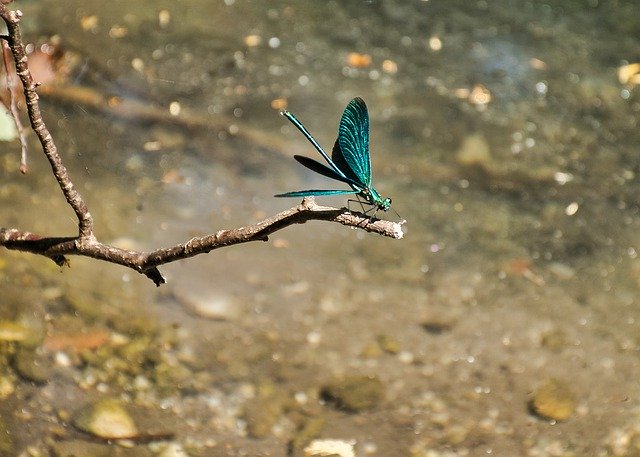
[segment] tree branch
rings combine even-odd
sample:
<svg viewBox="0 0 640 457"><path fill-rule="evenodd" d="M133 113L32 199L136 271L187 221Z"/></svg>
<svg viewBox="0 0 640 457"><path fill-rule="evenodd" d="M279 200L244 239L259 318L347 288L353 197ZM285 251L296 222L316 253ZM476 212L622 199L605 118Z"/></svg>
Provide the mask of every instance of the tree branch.
<svg viewBox="0 0 640 457"><path fill-rule="evenodd" d="M148 252L126 250L104 244L93 238L43 237L33 234L12 229L0 228L0 245L9 249L23 251L50 257L60 266L67 264L66 255L80 255L123 265L147 276L158 286L166 282L157 267L164 264L206 253L220 248L253 241L267 241L269 235L288 226L314 220L335 222L396 239L403 238L401 223L375 219L371 220L366 214L349 212L345 207L341 209L316 205L312 196L304 199L300 205L286 210L253 225L227 230L221 230L213 234L193 238L186 242L177 245Z"/></svg>
<svg viewBox="0 0 640 457"><path fill-rule="evenodd" d="M372 218L363 213L351 212L345 208L341 209L317 205L312 197L305 198L300 205L279 213L254 225L228 230L220 230L214 234L193 238L184 243L148 252L127 250L105 244L97 240L93 232L93 221L86 204L73 184L55 144L42 118L38 102L37 85L33 80L27 64L27 57L19 26L21 11L9 11L5 6L10 0L0 0L0 16L6 23L9 36L0 36L1 40L6 40L13 56L17 73L23 85L29 119L66 200L73 209L78 219L78 237L46 237L12 228L0 228L0 245L8 249L33 253L49 257L60 267L68 264L67 255L85 256L125 266L147 276L158 286L166 282L159 270L158 266L212 251L219 248L252 241L267 241L269 235L288 226L314 220L320 220L334 222L397 239L403 236L401 224Z"/></svg>

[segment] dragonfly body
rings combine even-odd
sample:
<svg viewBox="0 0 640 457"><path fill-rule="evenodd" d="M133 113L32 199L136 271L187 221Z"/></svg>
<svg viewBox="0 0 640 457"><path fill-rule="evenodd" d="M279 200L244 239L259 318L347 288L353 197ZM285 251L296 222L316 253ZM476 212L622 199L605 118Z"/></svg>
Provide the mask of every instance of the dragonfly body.
<svg viewBox="0 0 640 457"><path fill-rule="evenodd" d="M367 108L365 102L359 97L350 101L342 114L337 138L330 157L297 118L288 111L280 112L295 126L299 129L325 160L329 166L308 157L297 155L293 156L300 164L322 175L349 185L351 190L314 189L290 192L276 195L276 197L305 197L310 196L355 194L365 203L378 210L388 211L391 206L391 199L382 197L371 185L371 165L369 149L369 120Z"/></svg>

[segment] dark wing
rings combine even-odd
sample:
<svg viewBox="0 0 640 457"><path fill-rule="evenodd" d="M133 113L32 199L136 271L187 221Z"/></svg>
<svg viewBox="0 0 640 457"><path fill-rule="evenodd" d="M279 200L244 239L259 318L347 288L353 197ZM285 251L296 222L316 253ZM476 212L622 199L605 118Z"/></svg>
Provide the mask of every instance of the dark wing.
<svg viewBox="0 0 640 457"><path fill-rule="evenodd" d="M349 184L349 185L358 187L362 188L358 181L356 181L338 174L334 169L330 168L319 162L313 159L309 158L305 156L298 155L294 155L294 159L307 168L315 172L332 179Z"/></svg>
<svg viewBox="0 0 640 457"><path fill-rule="evenodd" d="M361 98L357 97L350 101L344 111L340 122L338 135L339 151L342 157L339 159L335 147L333 153L333 160L346 176L356 180L358 182L362 183L363 187L370 187L371 183L371 166L369 148L369 120L367 108L365 103ZM341 168L346 164L349 168Z"/></svg>
<svg viewBox="0 0 640 457"><path fill-rule="evenodd" d="M339 138L337 138L334 144L332 152L332 161L336 167L340 169L347 178L357 183L359 187L366 188L366 184L361 181L360 177L355 174L352 170L350 165L346 161L340 147Z"/></svg>

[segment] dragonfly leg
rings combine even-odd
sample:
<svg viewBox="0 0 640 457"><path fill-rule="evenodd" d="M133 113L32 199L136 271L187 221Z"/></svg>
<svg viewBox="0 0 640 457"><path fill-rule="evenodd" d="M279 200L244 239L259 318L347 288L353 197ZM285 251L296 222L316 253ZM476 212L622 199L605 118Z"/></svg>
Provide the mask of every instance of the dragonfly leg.
<svg viewBox="0 0 640 457"><path fill-rule="evenodd" d="M377 212L377 207L369 204L366 200L361 200L360 196L356 195L356 199L347 199L347 208L349 212L351 212L350 203L358 203L361 209L361 212L365 215L369 215L370 212L372 212L369 218L368 224L372 222ZM369 208L365 210L365 205L369 206Z"/></svg>
<svg viewBox="0 0 640 457"><path fill-rule="evenodd" d="M347 202L347 208L349 212L351 212L350 203L358 203L361 209L361 213L367 214L371 209L366 210L364 204L368 202L363 202L358 195L356 195L356 199L348 199Z"/></svg>

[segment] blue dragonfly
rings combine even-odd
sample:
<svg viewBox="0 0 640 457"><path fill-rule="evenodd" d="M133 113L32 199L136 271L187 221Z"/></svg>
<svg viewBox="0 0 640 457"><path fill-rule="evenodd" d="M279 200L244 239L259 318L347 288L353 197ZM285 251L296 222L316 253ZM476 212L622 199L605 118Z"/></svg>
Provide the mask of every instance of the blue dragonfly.
<svg viewBox="0 0 640 457"><path fill-rule="evenodd" d="M375 213L379 210L388 211L391 207L391 198L384 198L371 186L371 163L369 149L369 119L367 107L363 99L358 97L351 100L343 112L339 126L338 135L333 148L331 158L327 154L299 120L291 113L285 110L281 112L308 140L322 156L329 166L305 156L294 155L294 159L307 168L322 175L347 184L351 187L351 190L314 189L289 192L275 195L275 197L298 197L355 194L360 202L371 206Z"/></svg>

